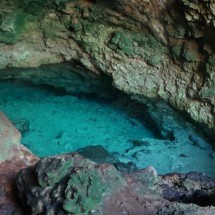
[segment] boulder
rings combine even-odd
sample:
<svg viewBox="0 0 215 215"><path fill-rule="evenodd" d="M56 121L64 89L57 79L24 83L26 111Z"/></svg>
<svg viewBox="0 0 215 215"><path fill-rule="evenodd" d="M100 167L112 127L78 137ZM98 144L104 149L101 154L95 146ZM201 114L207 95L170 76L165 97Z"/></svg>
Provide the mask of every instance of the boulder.
<svg viewBox="0 0 215 215"><path fill-rule="evenodd" d="M125 181L120 173L112 165L106 164L97 164L89 160L84 158L78 154L74 153L72 154L61 155L54 157L49 157L41 159L37 164L21 171L17 176L16 182L18 187L20 198L28 210L28 213L33 214L87 214L94 211L98 206L102 204L106 195L108 195L124 185Z"/></svg>

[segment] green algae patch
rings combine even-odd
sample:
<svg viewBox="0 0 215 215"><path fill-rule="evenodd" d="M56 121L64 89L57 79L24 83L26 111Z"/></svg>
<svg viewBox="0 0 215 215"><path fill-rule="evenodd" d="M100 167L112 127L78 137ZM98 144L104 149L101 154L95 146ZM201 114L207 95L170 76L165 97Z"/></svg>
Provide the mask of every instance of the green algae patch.
<svg viewBox="0 0 215 215"><path fill-rule="evenodd" d="M201 96L205 98L215 97L215 85L214 88L206 89L201 91Z"/></svg>
<svg viewBox="0 0 215 215"><path fill-rule="evenodd" d="M43 22L41 24L41 28L43 32L45 38L53 39L56 38L59 33L59 32L63 32L65 31L65 27L59 20L57 16L55 16L51 19L47 19L49 18L43 20Z"/></svg>
<svg viewBox="0 0 215 215"><path fill-rule="evenodd" d="M50 158L47 160L41 160L38 165L38 170L37 175L38 173L38 182L41 187L52 186L57 183L66 176L70 172L72 168L74 163L74 159L72 157L70 158L66 157L65 159L58 159Z"/></svg>
<svg viewBox="0 0 215 215"><path fill-rule="evenodd" d="M32 214L49 214L48 211L52 214L50 211L54 211L58 214L89 214L89 212L103 204L105 196L110 195L115 191L127 185L127 184L121 173L117 171L114 166L107 164L97 164L85 158L76 153L63 155L55 157L42 158L34 167L24 170L19 173L16 181L21 193L26 191L25 185L27 185L28 192L24 198L28 199L27 204L32 204ZM30 175L28 174L30 169ZM34 180L33 177L37 177ZM22 196L24 197L24 192Z"/></svg>
<svg viewBox="0 0 215 215"><path fill-rule="evenodd" d="M87 214L99 204L102 202L104 194L114 191L112 190L124 184L122 177L118 171L114 167L107 165L102 165L99 167L98 165L97 167L93 166L91 168L87 167L82 169L78 169L77 172L70 177L67 187L65 191L66 200L64 202L63 207L65 211L70 212L75 214L81 212Z"/></svg>
<svg viewBox="0 0 215 215"><path fill-rule="evenodd" d="M156 56L156 53L153 57L152 55L147 62L151 65L154 66L158 65L161 61L162 59L162 55L157 54Z"/></svg>
<svg viewBox="0 0 215 215"><path fill-rule="evenodd" d="M171 51L174 58L177 59L181 57L182 45L180 46L181 45L176 45L172 47L171 46Z"/></svg>
<svg viewBox="0 0 215 215"><path fill-rule="evenodd" d="M111 55L113 53L126 57L133 57L137 56L142 57L145 61L149 61L150 64L154 66L160 63L163 55L167 54L167 49L163 43L154 35L147 29L143 26L138 26L137 22L133 20L129 20L122 14L120 14L113 10L110 10L109 4L103 1L100 1L90 6L80 5L79 3L79 8L75 2L71 10L73 12L69 18L62 18L63 23L71 33L72 36L85 51L93 57L99 59L103 54L107 55Z"/></svg>
<svg viewBox="0 0 215 215"><path fill-rule="evenodd" d="M84 33L80 32L74 34L75 38L79 38L80 43L85 49L88 53L92 52L93 53L98 50L98 44L101 44L104 50L108 52L111 50L123 55L123 54L129 57L137 56L141 56L147 60L151 59L151 64L155 65L161 62L162 57L167 51L165 47L152 35L146 30L143 29L142 32L137 32L126 29L119 28L114 28L109 25L93 23L90 22L85 25L83 25Z"/></svg>
<svg viewBox="0 0 215 215"><path fill-rule="evenodd" d="M13 44L17 42L20 37L21 33L25 31L25 26L27 22L30 18L29 15L23 12L19 11L20 12L5 14L1 14L0 19L0 42L2 42L8 44Z"/></svg>
<svg viewBox="0 0 215 215"><path fill-rule="evenodd" d="M81 46L87 52L93 56L97 54L99 49L100 50L105 51L105 50L108 51L106 45L106 41L110 40L109 39L109 32L111 29L111 27L109 26L103 25L105 24L92 23L88 22L90 23L85 24L87 23L82 24L82 26L79 30L75 32L74 36L76 40ZM81 23L81 21L78 22ZM82 31L81 29L82 27Z"/></svg>
<svg viewBox="0 0 215 215"><path fill-rule="evenodd" d="M156 65L160 63L164 54L167 53L167 49L163 46L159 40L158 40L146 30L142 30L142 32L137 32L126 29L122 29L121 27L115 28L109 24L88 22L87 23L83 22L82 27L78 27L78 31L74 30L73 35L74 37L84 49L86 51L92 55L96 55L99 50L106 53L115 52L121 55L124 55L128 57L140 56L144 58L145 60L149 61L151 65ZM79 25L82 21L78 21Z"/></svg>
<svg viewBox="0 0 215 215"><path fill-rule="evenodd" d="M102 194L107 188L102 183L99 179L99 177L98 172L94 171L93 169L89 171L88 169L83 169L78 171L75 175L72 175L68 183L65 193L67 199L64 203L64 209L69 212L77 213L77 208L79 213L80 212L87 212L94 207L100 202L102 198ZM79 207L76 206L78 205Z"/></svg>
<svg viewBox="0 0 215 215"><path fill-rule="evenodd" d="M110 42L110 47L116 50L118 49L122 50L125 54L129 56L134 55L134 48L132 47L133 45L133 38L126 35L119 31L115 31L117 32L114 32Z"/></svg>

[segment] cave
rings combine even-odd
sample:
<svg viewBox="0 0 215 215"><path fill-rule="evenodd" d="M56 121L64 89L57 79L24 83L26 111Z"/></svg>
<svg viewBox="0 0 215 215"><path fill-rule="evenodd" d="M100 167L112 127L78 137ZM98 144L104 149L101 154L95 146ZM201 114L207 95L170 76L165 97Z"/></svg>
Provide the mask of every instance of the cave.
<svg viewBox="0 0 215 215"><path fill-rule="evenodd" d="M112 163L122 171L130 171L145 168L151 165L161 174L176 172L187 173L193 171L204 173L209 176L215 177L214 164L214 149L212 144L198 129L192 122L163 101L158 99L149 99L143 98L138 100L133 99L129 96L113 87L110 77L103 75L103 77L92 76L89 72L78 69L73 69L70 64L59 64L55 65L44 66L33 69L29 73L28 69L5 71L9 76L9 73L14 74L18 77L24 76L25 78L19 80L11 79L2 80L0 83L1 91L0 107L22 134L21 143L33 152L32 153L39 157L53 156L65 153L78 152L88 158L99 163L106 162ZM56 76L53 80L54 84L50 81L43 78L36 80L37 74L48 72L49 74L59 72L60 77ZM198 154L203 159L199 160L194 154ZM26 72L30 77L25 77ZM66 82L66 77L70 77Z"/></svg>
<svg viewBox="0 0 215 215"><path fill-rule="evenodd" d="M155 0L151 1L135 0L129 2L118 0L112 2L81 0L42 0L2 0L0 14L0 214L62 215L85 214L97 215L146 214L215 214L215 145L215 86L214 13L214 3L211 1L199 3L182 0L161 1Z"/></svg>

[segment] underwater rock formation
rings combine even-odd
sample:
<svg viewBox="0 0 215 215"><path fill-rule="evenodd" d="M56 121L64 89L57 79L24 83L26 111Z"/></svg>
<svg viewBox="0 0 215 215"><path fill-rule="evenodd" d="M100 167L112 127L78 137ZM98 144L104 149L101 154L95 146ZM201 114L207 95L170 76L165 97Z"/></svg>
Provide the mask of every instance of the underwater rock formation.
<svg viewBox="0 0 215 215"><path fill-rule="evenodd" d="M72 68L79 68L99 74L105 73L112 77L113 83L118 89L133 95L161 98L176 108L186 112L195 120L211 128L215 128L215 93L214 51L215 47L214 40L214 17L215 9L213 1L201 1L171 0L161 1L157 0L149 1L138 0L132 1L117 0L110 2L104 0L100 1L91 1L87 0L75 1L62 0L58 1L36 0L23 1L9 0L2 0L0 14L0 68L22 68L37 67L44 64L51 64L65 62L69 62ZM0 71L0 78L20 78L28 80L35 78L40 82L52 80L50 84L58 85L58 79L68 77L63 73L51 73L47 70L44 77L44 73L37 73L38 69L31 76L28 69L20 75L20 69L16 73L8 71Z"/></svg>
<svg viewBox="0 0 215 215"><path fill-rule="evenodd" d="M20 197L28 213L33 215L40 214L56 214L60 215L73 214L80 214L113 215L128 214L141 215L148 214L153 215L157 214L161 215L176 214L204 214L211 215L215 213L215 207L206 207L214 204L213 198L215 194L214 189L215 180L209 178L200 174L195 173L189 174L179 174L167 175L162 177L158 176L155 169L151 167L128 174L123 174L115 169L111 164L97 164L75 153L53 157L42 158L38 163L19 172L16 179ZM203 198L211 198L211 202L202 203ZM188 202L193 204L183 204Z"/></svg>

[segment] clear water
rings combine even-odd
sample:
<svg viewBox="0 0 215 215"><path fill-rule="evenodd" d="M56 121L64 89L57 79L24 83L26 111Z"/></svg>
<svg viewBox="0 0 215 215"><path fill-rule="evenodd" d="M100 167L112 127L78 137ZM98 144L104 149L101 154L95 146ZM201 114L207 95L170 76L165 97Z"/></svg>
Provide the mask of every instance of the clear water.
<svg viewBox="0 0 215 215"><path fill-rule="evenodd" d="M109 152L119 152L130 147L129 140L143 137L154 138L153 133L140 122L135 119L130 117L125 110L121 109L115 105L96 99L88 99L85 97L80 97L68 95L58 96L52 91L44 87L28 85L22 83L14 84L9 82L0 84L0 91L1 95L0 108L17 126L23 133L22 143L28 147L32 152L41 157L63 153L70 151L74 151L87 146L103 145Z"/></svg>
<svg viewBox="0 0 215 215"><path fill-rule="evenodd" d="M174 141L158 139L156 135L147 127L143 118L138 120L130 115L125 109L108 100L92 98L90 99L86 96L76 96L61 94L47 88L22 83L8 82L0 82L0 110L4 112L19 129L22 133L22 143L30 149L35 155L41 157L75 151L82 149L88 146L93 146L98 150L98 145L103 147L119 161L125 163L132 163L139 168L143 168L149 166L154 166L160 174L177 171L182 172L196 171L205 173L211 176L215 176L214 159L215 155L212 147L205 142L201 137L196 136L195 142L187 139L185 133L192 130L184 128L179 135L179 139Z"/></svg>

